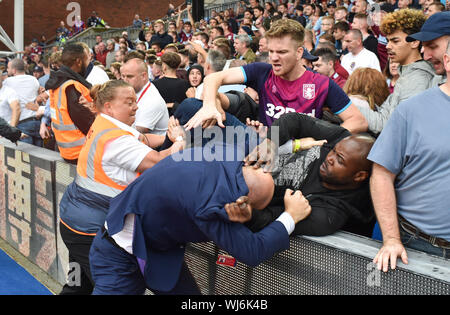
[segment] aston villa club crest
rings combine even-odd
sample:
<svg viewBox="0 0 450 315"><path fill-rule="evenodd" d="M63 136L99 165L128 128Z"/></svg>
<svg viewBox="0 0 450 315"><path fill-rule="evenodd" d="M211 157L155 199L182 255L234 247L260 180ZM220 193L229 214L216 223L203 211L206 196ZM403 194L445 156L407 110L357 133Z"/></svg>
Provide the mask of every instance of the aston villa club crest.
<svg viewBox="0 0 450 315"><path fill-rule="evenodd" d="M311 99L315 98L315 84L303 84L303 98L310 100Z"/></svg>

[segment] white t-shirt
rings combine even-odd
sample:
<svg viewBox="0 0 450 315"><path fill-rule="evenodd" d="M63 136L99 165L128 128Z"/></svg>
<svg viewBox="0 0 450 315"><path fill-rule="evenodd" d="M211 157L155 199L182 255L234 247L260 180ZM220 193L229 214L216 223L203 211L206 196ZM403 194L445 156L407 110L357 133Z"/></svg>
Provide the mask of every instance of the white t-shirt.
<svg viewBox="0 0 450 315"><path fill-rule="evenodd" d="M34 76L28 75L22 74L24 75L18 75L11 77L7 78L3 83L4 86L7 86L13 89L19 97L19 99L21 110L19 121L35 116L35 111L30 110L25 107L27 103L31 102L35 102L38 95L40 85L38 80Z"/></svg>
<svg viewBox="0 0 450 315"><path fill-rule="evenodd" d="M9 123L10 123L12 112L10 105L12 102L20 100L19 99L19 98L15 91L11 88L3 85L0 90L0 117L4 119Z"/></svg>
<svg viewBox="0 0 450 315"><path fill-rule="evenodd" d="M115 182L121 185L129 185L137 176L136 169L146 156L152 149L138 140L140 133L133 128L109 116L102 113L102 117L106 118L120 128L127 131L131 132L134 136L128 135L122 136L109 142L105 146L102 162L103 169L108 177L109 177Z"/></svg>
<svg viewBox="0 0 450 315"><path fill-rule="evenodd" d="M151 134L164 135L168 128L169 115L166 103L155 86L149 82L148 84L144 86L142 90L137 93L137 104L138 108L136 115L135 126L149 129Z"/></svg>
<svg viewBox="0 0 450 315"><path fill-rule="evenodd" d="M86 81L87 81L93 85L102 84L110 80L107 74L103 69L98 66L94 66L86 79Z"/></svg>
<svg viewBox="0 0 450 315"><path fill-rule="evenodd" d="M361 52L356 55L354 55L350 52L343 56L341 64L347 71L350 75L355 69L364 67L369 68L375 69L381 72L379 60L375 54L365 48Z"/></svg>

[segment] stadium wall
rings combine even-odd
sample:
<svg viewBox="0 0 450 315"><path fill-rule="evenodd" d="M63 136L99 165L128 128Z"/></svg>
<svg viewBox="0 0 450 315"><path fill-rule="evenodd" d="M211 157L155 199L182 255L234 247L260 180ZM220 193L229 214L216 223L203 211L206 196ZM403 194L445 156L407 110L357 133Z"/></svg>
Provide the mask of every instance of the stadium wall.
<svg viewBox="0 0 450 315"><path fill-rule="evenodd" d="M86 22L92 11L96 11L100 17L104 19L111 27L123 28L132 24L135 14L139 14L143 21L147 16L151 21L165 16L167 12L169 1L176 7L186 2L184 0L162 1L157 0L125 1L91 0L63 1L41 0L24 0L24 45L30 44L33 38L39 39L44 34L48 41L56 36L56 30L59 26L60 21L64 21L67 27L79 11L82 20ZM14 40L14 0L4 0L0 2L0 23L12 40ZM7 49L0 42L0 50Z"/></svg>

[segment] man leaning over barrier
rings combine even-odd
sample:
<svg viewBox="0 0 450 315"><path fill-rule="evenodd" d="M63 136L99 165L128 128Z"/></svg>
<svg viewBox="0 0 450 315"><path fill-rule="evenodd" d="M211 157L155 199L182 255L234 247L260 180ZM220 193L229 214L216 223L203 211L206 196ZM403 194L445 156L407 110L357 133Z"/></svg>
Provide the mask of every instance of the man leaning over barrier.
<svg viewBox="0 0 450 315"><path fill-rule="evenodd" d="M260 123L252 121L247 126L226 111L224 121L225 129L215 126L216 130L223 130L223 140L229 142L245 139L246 150L252 153L246 157L246 163L258 167L265 163L264 168L271 169L276 188L273 200L268 208L260 212L254 212L252 221L247 224L253 231L257 231L276 219L283 209L282 204L285 189L301 190L311 204L313 211L310 217L296 225L294 234L313 235L329 235L343 228L351 232L371 237L374 221L373 207L371 203L368 182L372 163L366 159L375 139L366 135L353 135L346 129L319 119L298 113L291 113L281 116L268 130L266 141L264 135L252 142L247 139L256 139L252 129L263 129ZM171 120L178 119L179 124L184 125L202 106L201 100L187 99L181 103ZM193 145L205 145L214 141L205 136L206 129L202 133L197 129L193 129L188 134L187 142ZM239 126L248 137L229 137L228 130L238 131ZM171 146L167 138L163 148ZM258 143L258 148L253 150ZM198 136L202 136L201 142Z"/></svg>
<svg viewBox="0 0 450 315"><path fill-rule="evenodd" d="M310 235L319 236L331 234L341 229L361 235L370 236L374 225L374 215L369 192L369 180L372 163L366 159L375 139L367 135L352 135L344 128L321 120L296 113L290 113L284 115L272 125L267 137L246 159L246 165L252 165L256 168L261 167L271 171L276 187L273 199L267 208L257 212L253 211L251 220L246 224L251 230L256 231L262 228L274 220L282 211L282 196L286 189L300 190L312 207L312 212L306 219L296 224L293 235ZM274 127L279 127L279 141L282 145L278 151L277 139L271 140ZM293 148L288 153L281 154L286 147ZM322 142L313 141L314 139L326 140Z"/></svg>
<svg viewBox="0 0 450 315"><path fill-rule="evenodd" d="M259 169L243 165L243 161L208 161L203 158L201 146L185 150L184 154L195 157L197 153L201 154L202 159L178 161L170 156L145 172L119 195L111 201L104 229L95 237L90 254L91 271L95 284L94 294L143 294L146 287L155 293L178 294L199 294L199 290L183 259L185 243L212 241L242 262L254 266L269 258L276 253L289 248L289 235L297 222L309 215L311 209L307 201L300 192L286 191L285 200L286 211L280 218L263 229L259 232L253 233L246 227L240 223L230 221L227 212L234 201L240 198L247 198L247 203L251 208L262 209L270 202L274 191L274 183L272 177ZM226 151L227 145L222 148Z"/></svg>

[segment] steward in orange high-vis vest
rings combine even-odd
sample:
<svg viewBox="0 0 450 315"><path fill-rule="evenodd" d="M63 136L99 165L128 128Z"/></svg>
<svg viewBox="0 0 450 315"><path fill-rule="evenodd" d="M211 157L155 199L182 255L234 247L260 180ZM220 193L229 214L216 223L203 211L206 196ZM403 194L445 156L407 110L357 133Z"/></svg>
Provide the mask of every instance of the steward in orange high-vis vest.
<svg viewBox="0 0 450 315"><path fill-rule="evenodd" d="M74 123L70 115L68 107L68 102L66 92L67 87L73 86L78 93L82 95L88 102L92 102L89 89L79 82L72 80L68 80L55 90L50 90L50 104L52 124L52 129L54 133L56 142L61 156L67 160L77 160L82 147L85 142L85 136Z"/></svg>
<svg viewBox="0 0 450 315"><path fill-rule="evenodd" d="M102 160L106 144L111 141L121 136L127 135L134 136L131 132L121 129L109 120L99 115L94 122L87 136L87 140L86 144L80 153L77 166L77 174L76 183L80 186L94 192L113 197L125 189L126 185L121 185L112 180L105 172L102 165Z"/></svg>
<svg viewBox="0 0 450 315"><path fill-rule="evenodd" d="M127 184L122 182L107 175L104 168L106 149L110 150L114 148L113 142L117 139L126 136L136 137L139 133L131 128L124 129L124 124L107 115L99 114L96 118L86 138L86 142L79 155L77 167L77 176L73 184L68 187L60 205L60 218L62 223L73 232L82 235L94 236L103 223L107 212L109 199L114 197L126 188ZM134 144L136 153L134 157L138 164L148 152L153 150L140 142L136 139ZM135 179L139 174L133 171L134 176L126 176L131 180ZM80 205L79 196L83 196L84 201ZM115 169L122 169L121 165L116 165ZM86 208L92 208L89 212ZM99 205L104 203L104 207ZM123 148L125 152L128 149Z"/></svg>
<svg viewBox="0 0 450 315"><path fill-rule="evenodd" d="M89 67L89 57L83 45L76 43L72 43L65 45L61 55L61 60L62 64L57 71L51 71L49 79L46 84L45 88L49 91L50 97L50 108L52 123L52 128L57 144L61 156L68 162L76 165L81 148L85 141L85 136L93 122L96 114L81 102L83 98L88 102L92 101L89 93L92 86L85 78Z"/></svg>
<svg viewBox="0 0 450 315"><path fill-rule="evenodd" d="M136 95L132 86L122 80L112 80L92 88L91 94L98 113L86 136L85 142L78 156L77 174L75 179L66 189L59 205L60 223L60 234L69 251L69 261L80 264L83 274L91 281L85 281L75 293L85 292L89 294L92 290L92 280L90 275L89 258L90 246L94 237L104 225L106 216L108 212L110 200L121 192L136 179L139 174L170 154L171 150L160 152L155 151L141 141L148 139L132 127L138 107L136 103ZM74 292L74 288L66 284L63 289L64 293ZM183 148L184 140L173 145L179 150Z"/></svg>

